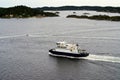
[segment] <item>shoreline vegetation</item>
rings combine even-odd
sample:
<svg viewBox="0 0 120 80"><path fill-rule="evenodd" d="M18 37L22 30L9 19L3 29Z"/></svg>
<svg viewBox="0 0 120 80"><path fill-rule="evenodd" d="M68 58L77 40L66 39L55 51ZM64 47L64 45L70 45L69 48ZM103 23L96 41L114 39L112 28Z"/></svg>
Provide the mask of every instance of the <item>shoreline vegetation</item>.
<svg viewBox="0 0 120 80"><path fill-rule="evenodd" d="M116 7L108 6L104 7L98 6L62 6L58 7L39 7L34 9L42 10L46 10L55 11L59 11L72 10L87 10L92 11L105 12L116 13L120 13L120 7Z"/></svg>
<svg viewBox="0 0 120 80"><path fill-rule="evenodd" d="M36 17L40 18L41 17L53 17L60 16L56 13L48 12L44 12L43 10L39 10L35 9L25 6L21 5L22 6L18 6L6 8L0 8L0 18L23 18Z"/></svg>
<svg viewBox="0 0 120 80"><path fill-rule="evenodd" d="M80 15L69 15L65 17L68 18L74 18L83 19L87 19L98 20L102 20L115 21L120 21L120 16L114 16L102 15L96 15L90 16L84 15L78 16Z"/></svg>
<svg viewBox="0 0 120 80"><path fill-rule="evenodd" d="M17 6L6 8L0 8L0 18L29 18L34 17L38 18L47 17L57 17L59 16L59 12L57 11L63 10L63 11L68 10L75 10L73 11L78 10L86 10L97 11L102 12L100 11L105 12L120 13L120 7L107 7L91 6L69 6L53 7L44 7L38 8L40 7L36 8L31 8L26 6L20 5L21 6ZM120 16L112 16L104 15L100 15L86 16L90 14L88 13L82 13L84 14L80 16L75 14L77 12L73 12L73 15L69 15L65 17L68 18L73 18L86 19L101 20L116 21L120 21ZM55 11L57 12L52 13L54 12L49 12L50 11ZM47 10L48 12L46 12Z"/></svg>

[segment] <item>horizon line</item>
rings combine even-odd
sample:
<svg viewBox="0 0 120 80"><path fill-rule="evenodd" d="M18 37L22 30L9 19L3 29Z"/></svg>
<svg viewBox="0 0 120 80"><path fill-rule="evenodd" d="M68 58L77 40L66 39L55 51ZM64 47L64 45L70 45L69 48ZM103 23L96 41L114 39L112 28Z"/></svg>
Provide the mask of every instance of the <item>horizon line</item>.
<svg viewBox="0 0 120 80"><path fill-rule="evenodd" d="M4 7L6 6L2 7L0 5L0 8L6 8L18 6L25 6L33 8L37 8L48 7L59 7L70 6L81 7L85 6L92 7L120 7L120 6L103 6L99 5L101 6L95 5L80 5L82 6L74 5L67 5L55 6L37 6L39 7L35 6L37 7L33 7L26 5L13 5L15 6L11 6L7 7L9 6Z"/></svg>

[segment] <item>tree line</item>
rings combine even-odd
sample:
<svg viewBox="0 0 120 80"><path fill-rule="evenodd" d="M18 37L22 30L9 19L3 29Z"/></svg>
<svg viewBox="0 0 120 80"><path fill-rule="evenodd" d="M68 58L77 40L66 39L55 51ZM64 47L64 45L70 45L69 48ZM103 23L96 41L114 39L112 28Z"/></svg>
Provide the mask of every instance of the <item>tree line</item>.
<svg viewBox="0 0 120 80"><path fill-rule="evenodd" d="M22 6L18 6L6 8L0 8L0 17L3 18L15 18L13 17L18 18L23 18L27 17L40 16L59 16L55 13L47 12L42 11L44 10L40 10L34 9L26 6L20 5Z"/></svg>

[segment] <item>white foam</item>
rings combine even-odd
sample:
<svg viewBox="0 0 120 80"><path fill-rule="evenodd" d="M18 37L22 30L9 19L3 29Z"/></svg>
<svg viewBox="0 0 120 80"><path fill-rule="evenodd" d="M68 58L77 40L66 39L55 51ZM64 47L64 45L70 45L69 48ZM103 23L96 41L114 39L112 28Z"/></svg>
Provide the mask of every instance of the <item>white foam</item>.
<svg viewBox="0 0 120 80"><path fill-rule="evenodd" d="M18 35L6 36L0 36L0 39L10 38L21 37L26 35L24 34L22 35Z"/></svg>
<svg viewBox="0 0 120 80"><path fill-rule="evenodd" d="M85 39L97 39L110 40L120 40L120 38L116 38L108 37L83 37L71 36L55 36L57 37L61 37L65 38L63 37L72 38Z"/></svg>
<svg viewBox="0 0 120 80"><path fill-rule="evenodd" d="M89 56L85 57L81 57L77 58L68 56L58 55L53 54L49 53L49 55L61 57L71 58L78 59L85 59L89 60L100 61L111 62L120 63L120 57L107 56L95 55L90 54Z"/></svg>
<svg viewBox="0 0 120 80"><path fill-rule="evenodd" d="M120 57L107 56L95 55L90 54L89 56L84 58L84 59L93 60L101 61L112 62L120 63Z"/></svg>
<svg viewBox="0 0 120 80"><path fill-rule="evenodd" d="M85 37L73 36L62 36L58 35L60 36L54 35L31 35L33 34L29 35L29 37L51 37L58 38L56 37L63 38L74 38L78 39L76 38L81 39L93 39L106 40L120 40L120 38L115 38L117 37L113 38L115 37Z"/></svg>
<svg viewBox="0 0 120 80"><path fill-rule="evenodd" d="M119 27L117 28L106 28L94 29L81 30L70 31L61 33L62 34L58 34L58 35L62 35L66 34L70 33L68 34L72 33L85 32L98 31L106 31L115 30L119 30L120 28Z"/></svg>

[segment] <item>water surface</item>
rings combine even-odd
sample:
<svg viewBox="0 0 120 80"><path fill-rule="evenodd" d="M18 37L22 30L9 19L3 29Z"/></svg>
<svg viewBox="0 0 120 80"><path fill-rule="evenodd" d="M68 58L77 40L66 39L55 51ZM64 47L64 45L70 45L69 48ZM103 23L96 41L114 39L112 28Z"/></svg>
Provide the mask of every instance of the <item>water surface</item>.
<svg viewBox="0 0 120 80"><path fill-rule="evenodd" d="M105 21L101 21L84 19L71 19L65 18L66 15L72 13L72 11L61 11L60 13L61 17L56 17L50 18L52 17L44 18L36 18L14 19L16 18L10 19L0 19L0 80L120 80L120 26L120 22ZM90 51L90 56L87 57L83 59L72 59L53 57L48 55L48 50L55 47L56 45L54 44L58 41L66 41L76 43L78 43L82 49L86 49L89 53ZM109 15L118 15L120 14L116 14L112 13ZM79 11L78 11L77 13L84 13ZM91 14L95 14L95 12L91 12ZM27 33L30 36L26 36Z"/></svg>

